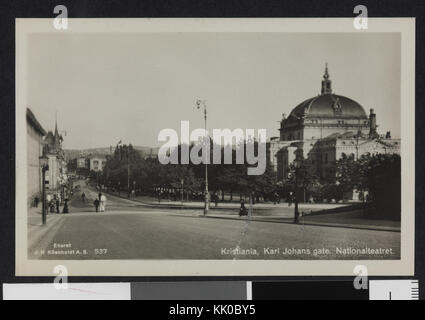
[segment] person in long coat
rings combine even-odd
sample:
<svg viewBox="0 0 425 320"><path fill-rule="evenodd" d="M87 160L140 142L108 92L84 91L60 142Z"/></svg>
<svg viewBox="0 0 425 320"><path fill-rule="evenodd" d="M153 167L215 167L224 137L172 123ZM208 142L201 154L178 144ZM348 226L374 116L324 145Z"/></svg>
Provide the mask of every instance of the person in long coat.
<svg viewBox="0 0 425 320"><path fill-rule="evenodd" d="M94 200L94 204L96 212L100 211L99 210L99 205L100 203L98 199L97 198Z"/></svg>
<svg viewBox="0 0 425 320"><path fill-rule="evenodd" d="M56 213L60 213L60 207L59 209L60 205L60 202L59 197L55 197Z"/></svg>
<svg viewBox="0 0 425 320"><path fill-rule="evenodd" d="M106 206L106 196L102 194L100 198L100 210L101 212L105 212Z"/></svg>

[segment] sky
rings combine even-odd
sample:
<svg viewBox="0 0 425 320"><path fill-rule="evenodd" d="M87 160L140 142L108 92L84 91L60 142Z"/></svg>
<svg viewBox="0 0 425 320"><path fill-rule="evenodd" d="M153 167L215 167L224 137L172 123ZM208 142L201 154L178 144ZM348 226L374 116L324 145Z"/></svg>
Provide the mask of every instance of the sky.
<svg viewBox="0 0 425 320"><path fill-rule="evenodd" d="M165 128L172 128L180 133L180 120L190 120L190 130L203 126L203 113L196 108L196 99L205 99L208 110L208 128L238 128L267 129L267 138L278 136L278 127L283 113L289 114L292 109L301 102L320 93L322 76L327 61L334 93L348 97L360 103L368 115L370 107L375 109L380 134L390 130L393 137L400 137L400 33L178 33L33 33L28 37L27 66L27 96L28 106L46 130L54 130L56 113L59 131L64 135L63 147L69 149L115 146L119 140L133 145L158 147L164 142L158 142L158 133Z"/></svg>

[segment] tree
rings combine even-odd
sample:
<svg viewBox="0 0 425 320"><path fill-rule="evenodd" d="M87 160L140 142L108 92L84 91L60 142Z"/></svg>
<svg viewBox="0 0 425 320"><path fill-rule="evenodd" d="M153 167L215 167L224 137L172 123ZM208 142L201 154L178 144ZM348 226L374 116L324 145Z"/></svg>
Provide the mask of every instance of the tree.
<svg viewBox="0 0 425 320"><path fill-rule="evenodd" d="M305 195L305 198L307 198L309 194L315 193L320 185L319 184L319 180L312 167L310 160L306 159L301 155L298 155L298 159L289 165L289 175L285 183L293 190L301 189Z"/></svg>
<svg viewBox="0 0 425 320"><path fill-rule="evenodd" d="M134 149L132 145L127 145L117 146L113 155L107 157L106 165L101 174L101 183L105 185L112 185L116 187L119 185L121 189L127 189L128 180L132 186L134 180L139 186L142 182L142 174L144 165L144 161L138 151Z"/></svg>
<svg viewBox="0 0 425 320"><path fill-rule="evenodd" d="M375 155L365 155L360 158L359 181L358 183L359 189L368 191L369 195L369 200L373 202L376 208L375 215L381 218L386 218L399 220L401 217L401 159L399 155L395 154L377 154Z"/></svg>
<svg viewBox="0 0 425 320"><path fill-rule="evenodd" d="M344 153L341 158L336 161L336 170L335 174L336 180L336 186L337 184L336 193L341 192L341 196L336 196L340 199L345 199L347 193L352 194L352 191L359 186L360 179L359 170L359 162L354 159L354 156L346 156Z"/></svg>
<svg viewBox="0 0 425 320"><path fill-rule="evenodd" d="M69 159L67 163L67 171L70 172L75 172L77 168L77 160L76 158L74 159Z"/></svg>

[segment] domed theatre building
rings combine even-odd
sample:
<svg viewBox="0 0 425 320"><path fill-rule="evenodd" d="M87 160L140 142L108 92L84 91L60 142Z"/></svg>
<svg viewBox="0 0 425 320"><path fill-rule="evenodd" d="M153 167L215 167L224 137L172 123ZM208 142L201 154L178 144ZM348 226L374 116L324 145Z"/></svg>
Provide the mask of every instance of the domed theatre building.
<svg viewBox="0 0 425 320"><path fill-rule="evenodd" d="M270 160L278 175L278 179L281 181L288 177L289 166L295 159L297 155L307 160L315 174L322 179L335 174L335 167L336 161L344 156L358 158L364 154L389 153L400 153L400 139L392 139L390 131L381 136L377 131L376 115L371 108L368 116L363 107L357 102L345 96L337 95L332 92L332 83L326 66L321 85L321 94L303 101L292 110L289 116L283 115L280 124L280 136L270 139Z"/></svg>

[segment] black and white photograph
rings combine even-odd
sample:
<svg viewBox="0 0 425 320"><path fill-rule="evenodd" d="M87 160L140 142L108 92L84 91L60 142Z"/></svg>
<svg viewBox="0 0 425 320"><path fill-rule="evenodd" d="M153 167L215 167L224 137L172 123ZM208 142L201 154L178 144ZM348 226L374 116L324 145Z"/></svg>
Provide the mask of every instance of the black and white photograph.
<svg viewBox="0 0 425 320"><path fill-rule="evenodd" d="M372 274L408 274L413 272L414 205L414 23L411 19L370 19L368 30L356 30L351 19L157 19L70 19L62 30L52 19L17 19L16 142L16 231L17 275L43 275L51 273L54 265L65 265L71 275L337 275L352 274L355 265L366 265Z"/></svg>

